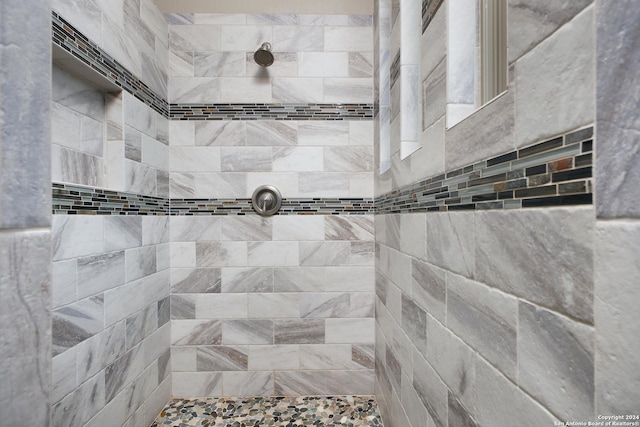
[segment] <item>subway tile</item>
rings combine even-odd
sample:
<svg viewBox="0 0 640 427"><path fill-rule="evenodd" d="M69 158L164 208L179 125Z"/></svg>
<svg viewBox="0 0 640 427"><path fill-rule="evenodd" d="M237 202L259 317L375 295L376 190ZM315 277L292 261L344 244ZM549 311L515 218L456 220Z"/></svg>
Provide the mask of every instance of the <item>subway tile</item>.
<svg viewBox="0 0 640 427"><path fill-rule="evenodd" d="M447 386L441 381L436 372L422 356L418 354L414 354L414 361L415 365L413 373L413 386L436 426L447 426Z"/></svg>
<svg viewBox="0 0 640 427"><path fill-rule="evenodd" d="M325 342L325 323L324 319L296 319L294 320L276 320L274 323L274 336L275 344L321 344Z"/></svg>
<svg viewBox="0 0 640 427"><path fill-rule="evenodd" d="M127 318L125 321L125 341L127 350L135 346L154 332L155 332L160 325L157 308L152 305L140 311L135 313ZM121 325L121 322L114 326Z"/></svg>
<svg viewBox="0 0 640 427"><path fill-rule="evenodd" d="M253 371L276 370L296 370L300 368L299 345L275 345L271 346L249 346L249 370Z"/></svg>
<svg viewBox="0 0 640 427"><path fill-rule="evenodd" d="M575 419L586 414L594 414L594 332L592 328L525 302L520 302L519 313L518 350L518 382L523 389L563 419Z"/></svg>
<svg viewBox="0 0 640 427"><path fill-rule="evenodd" d="M375 295L371 292L360 292L358 293L351 293L350 298L350 317L359 318L374 317L375 311Z"/></svg>
<svg viewBox="0 0 640 427"><path fill-rule="evenodd" d="M299 251L298 242L282 241L278 242L248 242L248 264L252 266L295 266L299 265L301 258Z"/></svg>
<svg viewBox="0 0 640 427"><path fill-rule="evenodd" d="M300 242L300 266L335 266L344 265L349 263L349 256L351 252L351 245L347 242Z"/></svg>
<svg viewBox="0 0 640 427"><path fill-rule="evenodd" d="M518 308L517 299L512 296L448 272L447 277L447 326L457 335L496 366L508 377L515 379L516 373L516 344Z"/></svg>
<svg viewBox="0 0 640 427"><path fill-rule="evenodd" d="M52 308L56 308L75 302L77 299L76 289L77 283L77 262L76 258L71 260L52 262L52 272L51 276L52 280L52 284L51 288L52 294Z"/></svg>
<svg viewBox="0 0 640 427"><path fill-rule="evenodd" d="M229 396L269 396L274 395L274 373L270 372L262 372L258 371L246 372L236 372L228 371L222 373L223 381L223 391L222 395Z"/></svg>
<svg viewBox="0 0 640 427"><path fill-rule="evenodd" d="M171 356L171 369L172 373L179 372L196 372L196 354L197 346L189 347L183 347L173 346L170 348Z"/></svg>
<svg viewBox="0 0 640 427"><path fill-rule="evenodd" d="M124 284L125 280L125 254L124 251L112 252L77 259L77 295L78 299L88 297L120 285Z"/></svg>
<svg viewBox="0 0 640 427"><path fill-rule="evenodd" d="M239 266L247 265L247 246L246 242L219 242L214 241L210 242L196 242L196 267L216 267Z"/></svg>
<svg viewBox="0 0 640 427"><path fill-rule="evenodd" d="M76 377L76 369L77 349L74 347L52 358L52 363L51 398L51 402L57 402L74 390L77 386Z"/></svg>
<svg viewBox="0 0 640 427"><path fill-rule="evenodd" d="M352 346L347 344L312 344L310 345L300 345L300 368L303 370L308 370L351 369L352 363Z"/></svg>
<svg viewBox="0 0 640 427"><path fill-rule="evenodd" d="M298 144L298 122L274 121L250 121L246 123L246 144L250 146L257 146L261 145L268 146L293 146Z"/></svg>
<svg viewBox="0 0 640 427"><path fill-rule="evenodd" d="M374 386L374 370L363 370L341 371L331 370L326 372L327 394L334 394L361 395L372 395Z"/></svg>
<svg viewBox="0 0 640 427"><path fill-rule="evenodd" d="M446 275L444 270L416 259L412 259L412 283L411 294L415 302L425 310L432 316L441 322L445 322L446 316Z"/></svg>
<svg viewBox="0 0 640 427"><path fill-rule="evenodd" d="M299 370L297 371L279 371L275 372L275 392L277 395L290 396L318 395L323 395L327 393L325 384L327 371L305 371Z"/></svg>
<svg viewBox="0 0 640 427"><path fill-rule="evenodd" d="M362 241L373 241L374 231L373 217L365 215L356 215L352 216L330 216L325 219L325 234L324 238L327 240L339 240Z"/></svg>
<svg viewBox="0 0 640 427"><path fill-rule="evenodd" d="M222 331L222 343L226 345L233 344L274 344L274 326L273 321L260 319L261 320L227 320L223 322Z"/></svg>
<svg viewBox="0 0 640 427"><path fill-rule="evenodd" d="M423 354L426 352L427 340L427 314L423 309L403 293L401 302L402 310L402 316L401 325L403 329L414 344Z"/></svg>
<svg viewBox="0 0 640 427"><path fill-rule="evenodd" d="M201 319L216 319L247 318L248 309L247 294L199 294L196 299L196 318Z"/></svg>
<svg viewBox="0 0 640 427"><path fill-rule="evenodd" d="M341 344L345 343L358 344L371 344L374 339L374 327L375 323L374 319L326 319L325 325L326 333L325 343L330 344Z"/></svg>
<svg viewBox="0 0 640 427"><path fill-rule="evenodd" d="M222 280L221 293L241 293L245 292L256 293L265 293L274 291L274 272L272 268L255 267L253 268L236 268L231 267L222 269Z"/></svg>
<svg viewBox="0 0 640 427"><path fill-rule="evenodd" d="M375 365L375 350L374 345L368 345L355 345L351 346L351 351L352 369L374 369Z"/></svg>
<svg viewBox="0 0 640 427"><path fill-rule="evenodd" d="M300 316L299 301L300 295L296 293L272 293L264 294L258 293L248 294L248 312L250 318L296 318Z"/></svg>
<svg viewBox="0 0 640 427"><path fill-rule="evenodd" d="M248 360L247 348L243 346L198 346L196 356L197 369L199 372L206 371L246 371Z"/></svg>
<svg viewBox="0 0 640 427"><path fill-rule="evenodd" d="M100 294L57 309L53 311L52 322L53 356L59 354L98 333L104 329L105 321L104 315L105 311L105 306L104 295Z"/></svg>
<svg viewBox="0 0 640 427"><path fill-rule="evenodd" d="M319 171L324 171L323 150L321 147L273 147L273 171L296 172Z"/></svg>
<svg viewBox="0 0 640 427"><path fill-rule="evenodd" d="M193 269L179 268L175 268L171 270L171 291L178 294L189 293L220 293L222 285L221 272L220 268L197 268Z"/></svg>
<svg viewBox="0 0 640 427"><path fill-rule="evenodd" d="M474 237L475 233L475 215L470 213L446 213L446 214L427 215L427 234L428 238L427 251L427 261L438 266L468 277L473 277L474 271L475 255L474 251L475 243Z"/></svg>
<svg viewBox="0 0 640 427"><path fill-rule="evenodd" d="M221 344L222 334L222 321L218 320L172 320L171 323L172 346L197 345L216 345Z"/></svg>
<svg viewBox="0 0 640 427"><path fill-rule="evenodd" d="M272 218L265 218L257 215L245 216L238 216L232 215L221 218L222 232L222 240L227 241L269 241L272 237Z"/></svg>
<svg viewBox="0 0 640 427"><path fill-rule="evenodd" d="M273 228L273 240L292 241L298 241L307 240L311 241L324 240L325 236L325 220L322 216L314 215L305 216L305 215L289 215L285 216L274 216L272 220Z"/></svg>
<svg viewBox="0 0 640 427"><path fill-rule="evenodd" d="M170 304L171 320L196 319L195 302L195 295L185 294L173 294L170 296L171 300Z"/></svg>
<svg viewBox="0 0 640 427"><path fill-rule="evenodd" d="M171 241L183 242L207 240L211 241L220 240L221 234L221 218L200 216L189 217L185 216L175 216L170 218L171 232Z"/></svg>
<svg viewBox="0 0 640 427"><path fill-rule="evenodd" d="M175 398L192 398L196 396L204 397L209 396L221 395L223 390L223 375L219 372L174 372L172 375L172 396Z"/></svg>
<svg viewBox="0 0 640 427"><path fill-rule="evenodd" d="M350 308L350 293L313 293L305 292L300 295L300 317L305 318L330 318L351 317Z"/></svg>
<svg viewBox="0 0 640 427"><path fill-rule="evenodd" d="M125 275L126 282L139 279L157 272L156 246L145 246L145 247L128 249L125 252L125 260L126 264Z"/></svg>

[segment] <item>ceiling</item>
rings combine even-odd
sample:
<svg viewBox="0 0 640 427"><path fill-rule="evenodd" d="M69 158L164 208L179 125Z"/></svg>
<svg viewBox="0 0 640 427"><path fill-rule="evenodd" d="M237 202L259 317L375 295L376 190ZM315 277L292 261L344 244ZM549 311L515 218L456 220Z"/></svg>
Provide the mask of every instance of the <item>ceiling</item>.
<svg viewBox="0 0 640 427"><path fill-rule="evenodd" d="M222 14L237 13L270 14L346 14L373 15L373 0L154 0L163 13L218 13Z"/></svg>

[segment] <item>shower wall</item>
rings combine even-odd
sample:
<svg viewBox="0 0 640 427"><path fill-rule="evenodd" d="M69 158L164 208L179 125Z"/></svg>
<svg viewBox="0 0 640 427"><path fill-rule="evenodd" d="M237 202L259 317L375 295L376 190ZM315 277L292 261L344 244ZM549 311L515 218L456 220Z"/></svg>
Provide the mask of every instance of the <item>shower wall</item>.
<svg viewBox="0 0 640 427"><path fill-rule="evenodd" d="M637 320L605 288L621 279L620 293L631 296L630 279L637 281L638 271L616 271L604 266L613 260L635 258L630 240L625 239L620 254L611 254L611 242L624 230L636 233L635 223L603 224L597 221L591 195L596 82L595 6L589 1L573 2L570 7L550 2L509 2L509 90L452 128L446 128L447 56L454 47L446 42L449 1L443 1L422 35L421 71L423 112L421 149L405 160L392 156L391 170L376 177L376 394L386 426L447 426L552 425L557 421L596 421L597 414L633 411L627 397L609 398L619 388L598 379L604 371L619 379L622 372L633 375L630 365L615 367L611 360L623 353L602 348L606 340L600 328L617 337L625 331L612 332L618 322L594 318L594 308L611 303L618 314L637 326ZM637 381L624 387L625 392L637 397ZM432 10L435 2L425 2L423 11ZM597 134L598 146L611 143ZM598 302L599 293L606 295L607 303ZM600 362L603 352L609 355L607 362ZM377 9L383 12L391 10L386 4ZM612 169L601 173L617 175Z"/></svg>
<svg viewBox="0 0 640 427"><path fill-rule="evenodd" d="M51 320L50 297L51 293L50 244L51 240L49 143L50 61L50 2L37 0L8 0L0 3L0 114L0 384L0 418L3 425L48 425L50 410L49 402L51 382Z"/></svg>
<svg viewBox="0 0 640 427"><path fill-rule="evenodd" d="M316 206L334 203L368 203L373 195L373 122L369 120L323 120L315 112L298 120L269 120L269 111L258 111L251 121L246 115L238 120L173 120L170 124L170 193L173 203L187 203L195 197L202 205L210 199L232 204L249 197L258 185L274 184L288 201L311 203L307 215L280 215L269 218L249 215L203 216L171 216L171 300L173 396L373 394L374 293L373 215L324 215L312 214ZM259 108L262 102L312 106L317 103L372 103L372 16L325 15L223 15L189 14L169 16L170 63L169 100L187 109L196 104L240 103L250 108ZM276 62L264 70L253 62L253 52L264 42L271 42Z"/></svg>
<svg viewBox="0 0 640 427"><path fill-rule="evenodd" d="M158 204L169 195L168 119L128 91L117 91L115 85L97 86L84 80L97 72L89 69L67 71L67 62L53 66L52 87L52 175L56 200L52 222L53 242L53 351L52 426L149 425L170 398L170 330L169 283L170 249L169 220L166 212L157 215L135 208L135 202L141 198ZM53 7L67 33L77 32L75 38L86 51L86 58L101 49L113 58L107 61L129 71L161 99L166 97L168 50L168 26L152 0L103 2L90 0L72 2L54 1ZM114 205L98 214L59 202L80 195L86 198L78 206ZM132 201L129 210L116 209L120 200ZM90 40L83 43L81 33Z"/></svg>

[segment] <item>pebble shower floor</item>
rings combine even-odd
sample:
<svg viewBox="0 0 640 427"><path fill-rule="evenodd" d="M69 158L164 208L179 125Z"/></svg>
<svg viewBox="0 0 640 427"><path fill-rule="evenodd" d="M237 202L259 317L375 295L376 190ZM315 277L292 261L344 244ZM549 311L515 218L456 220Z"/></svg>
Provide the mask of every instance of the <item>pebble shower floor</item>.
<svg viewBox="0 0 640 427"><path fill-rule="evenodd" d="M179 399L172 400L157 418L151 427L171 426L176 427L189 427L193 426L212 427L303 426L314 426L319 427L342 426L362 427L367 426L383 426L374 396L323 396L321 397L267 397L235 398L223 397L219 398Z"/></svg>

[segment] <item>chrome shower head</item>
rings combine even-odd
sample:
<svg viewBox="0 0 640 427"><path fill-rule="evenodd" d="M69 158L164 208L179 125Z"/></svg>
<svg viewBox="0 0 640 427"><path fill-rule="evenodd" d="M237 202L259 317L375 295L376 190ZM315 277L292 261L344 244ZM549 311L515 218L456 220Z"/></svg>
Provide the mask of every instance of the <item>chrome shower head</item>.
<svg viewBox="0 0 640 427"><path fill-rule="evenodd" d="M267 67L273 64L274 61L274 57L271 51L271 44L265 41L258 50L254 54L254 59L257 64L263 67Z"/></svg>

